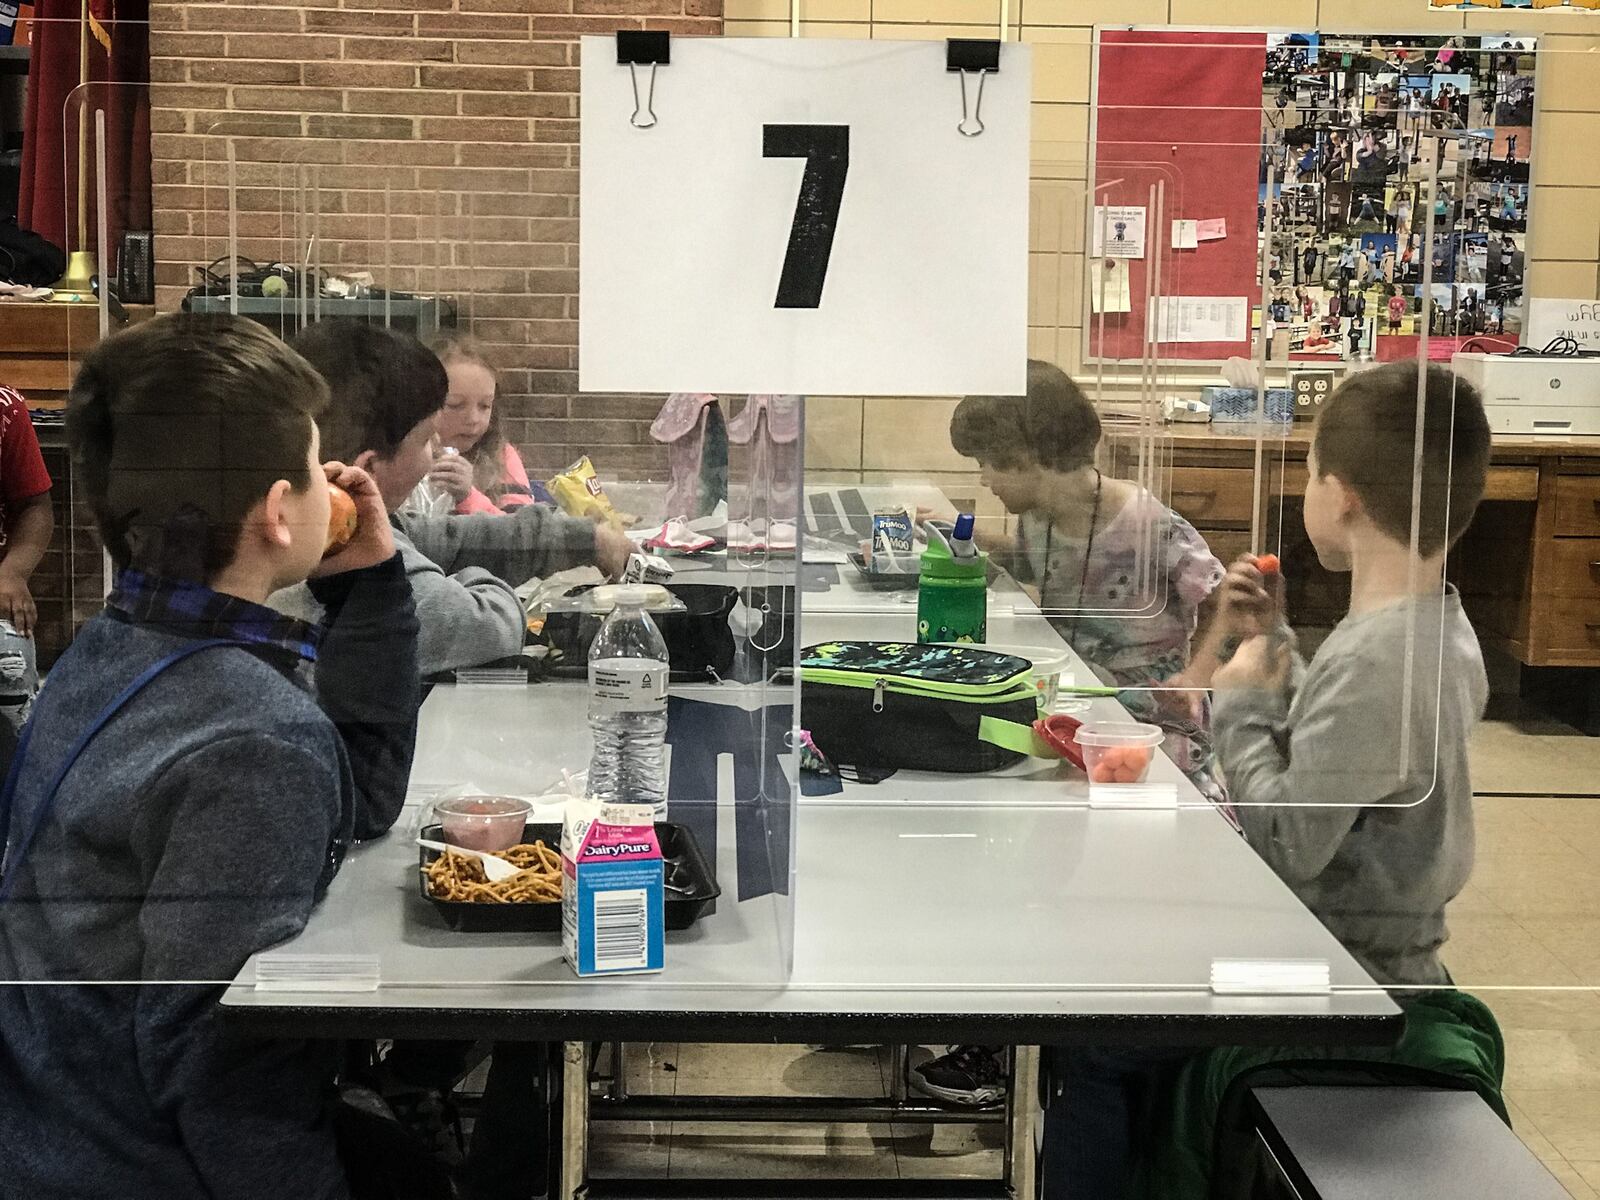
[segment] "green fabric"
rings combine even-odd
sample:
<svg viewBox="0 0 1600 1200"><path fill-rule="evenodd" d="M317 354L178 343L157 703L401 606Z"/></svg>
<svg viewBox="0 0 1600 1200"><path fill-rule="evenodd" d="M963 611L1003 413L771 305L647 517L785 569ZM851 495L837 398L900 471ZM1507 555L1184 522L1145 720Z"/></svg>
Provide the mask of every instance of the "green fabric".
<svg viewBox="0 0 1600 1200"><path fill-rule="evenodd" d="M1041 738L1031 726L991 716L983 716L979 724L979 736L981 740L1016 753L1032 757L1059 759L1061 754Z"/></svg>
<svg viewBox="0 0 1600 1200"><path fill-rule="evenodd" d="M1406 1015L1405 1029L1399 1041L1390 1047L1221 1047L1191 1058L1177 1073L1174 1083L1153 1114L1151 1146L1139 1166L1134 1195L1152 1200L1206 1200L1243 1195L1242 1175L1255 1146L1242 1103L1249 1087L1303 1085L1398 1086L1403 1085L1458 1086L1474 1090L1510 1125L1500 1090L1504 1071L1504 1042L1492 1013L1479 999L1460 991L1440 990L1397 999Z"/></svg>

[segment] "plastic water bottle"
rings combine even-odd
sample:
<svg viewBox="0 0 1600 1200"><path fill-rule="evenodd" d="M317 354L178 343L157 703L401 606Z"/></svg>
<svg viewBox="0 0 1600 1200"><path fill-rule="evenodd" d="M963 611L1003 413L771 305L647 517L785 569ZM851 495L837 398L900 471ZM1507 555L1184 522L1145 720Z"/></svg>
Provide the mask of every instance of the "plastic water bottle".
<svg viewBox="0 0 1600 1200"><path fill-rule="evenodd" d="M622 587L617 590L615 608L606 618L590 646L588 663L590 686L589 714L593 751L588 780L588 796L605 802L652 804L658 821L665 818L667 799L664 754L669 661L664 638L644 608L649 592L642 587Z"/></svg>

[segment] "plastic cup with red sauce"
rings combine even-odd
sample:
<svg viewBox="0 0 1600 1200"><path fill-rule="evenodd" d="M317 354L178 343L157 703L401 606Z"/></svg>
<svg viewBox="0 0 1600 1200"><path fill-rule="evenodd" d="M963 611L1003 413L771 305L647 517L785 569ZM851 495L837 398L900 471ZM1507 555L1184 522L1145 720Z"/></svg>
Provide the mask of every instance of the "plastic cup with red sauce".
<svg viewBox="0 0 1600 1200"><path fill-rule="evenodd" d="M463 848L493 853L508 849L522 842L525 823L534 806L528 801L511 797L468 796L452 798L438 802L433 810L440 825L444 841Z"/></svg>

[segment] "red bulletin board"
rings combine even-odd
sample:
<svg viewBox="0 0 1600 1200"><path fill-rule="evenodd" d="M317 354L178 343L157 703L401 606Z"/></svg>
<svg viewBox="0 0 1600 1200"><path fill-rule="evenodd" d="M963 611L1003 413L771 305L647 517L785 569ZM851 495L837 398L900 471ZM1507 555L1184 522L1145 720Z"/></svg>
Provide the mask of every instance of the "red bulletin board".
<svg viewBox="0 0 1600 1200"><path fill-rule="evenodd" d="M1104 30L1099 37L1094 161L1097 181L1114 178L1120 168L1158 170L1172 177L1162 229L1147 228L1145 259L1129 261L1129 284L1134 312L1105 314L1104 348L1100 347L1100 318L1090 319L1090 356L1132 360L1143 356L1145 275L1156 253L1166 256L1163 289L1168 295L1248 298L1250 307L1259 306L1261 293L1257 225L1262 127L1262 97L1267 43L1265 33ZM1250 355L1248 307L1242 342L1162 342L1162 358L1214 360ZM1185 250L1169 250L1172 219L1226 220L1227 237ZM1121 204L1131 201L1109 197L1101 203Z"/></svg>

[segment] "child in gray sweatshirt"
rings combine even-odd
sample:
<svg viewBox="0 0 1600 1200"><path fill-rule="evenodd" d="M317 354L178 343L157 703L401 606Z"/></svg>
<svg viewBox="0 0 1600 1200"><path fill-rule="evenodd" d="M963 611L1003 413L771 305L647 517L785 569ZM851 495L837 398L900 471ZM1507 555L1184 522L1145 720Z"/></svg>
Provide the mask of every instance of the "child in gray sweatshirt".
<svg viewBox="0 0 1600 1200"><path fill-rule="evenodd" d="M1418 365L1405 361L1355 374L1340 387L1320 414L1308 463L1304 523L1323 566L1351 574L1351 610L1307 665L1271 630L1247 638L1215 676L1214 730L1236 813L1249 842L1380 984L1446 985L1439 949L1446 940L1445 906L1467 883L1474 847L1467 739L1484 712L1488 688L1481 652L1458 595L1444 580L1445 556L1470 521L1482 495L1489 453L1489 429L1476 391L1440 366L1427 368L1420 465L1415 467ZM1240 561L1224 583L1224 602L1245 626L1276 617L1265 582L1253 561Z"/></svg>
<svg viewBox="0 0 1600 1200"><path fill-rule="evenodd" d="M610 574L620 574L630 547L626 534L532 504L511 515L417 516L401 510L434 461L435 421L448 396L448 376L436 356L412 337L350 320L328 320L305 329L291 343L328 381L333 398L320 423L325 450L373 474L391 515L394 538L413 591L420 627L418 663L424 676L513 656L523 647L526 617L513 588L528 579L591 562ZM272 605L297 616L316 617L319 608L303 587L273 596Z"/></svg>
<svg viewBox="0 0 1600 1200"><path fill-rule="evenodd" d="M1464 887L1473 863L1472 793L1467 760L1468 735L1485 710L1487 686L1481 652L1456 592L1444 582L1445 557L1470 521L1483 493L1491 439L1477 391L1444 370L1411 360L1353 374L1329 399L1318 418L1309 463L1303 520L1323 567L1351 574L1351 610L1307 665L1296 653L1280 612L1281 579L1267 578L1250 556L1235 562L1220 588L1219 632L1244 639L1228 663L1219 666L1210 647L1197 652L1188 675L1214 687L1212 727L1233 810L1251 846L1379 983L1420 988L1449 985L1439 951L1447 936L1445 906ZM1058 1051L1059 1098L1047 1111L1042 1172L1045 1194L1067 1199L1121 1195L1135 1154L1135 1100L1187 1053L1162 1046ZM1188 1116L1197 1129L1213 1115L1196 1111ZM1420 382L1422 445L1417 446Z"/></svg>

